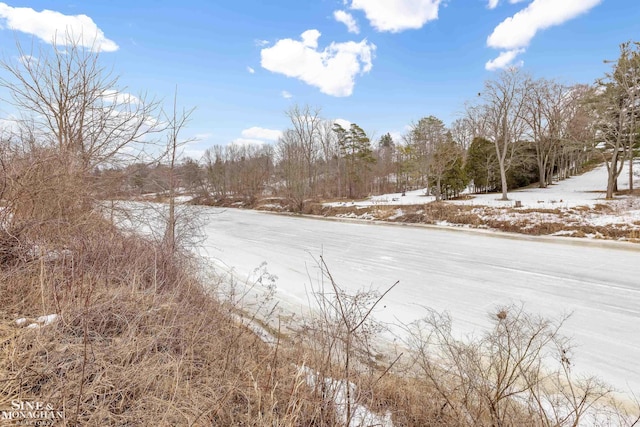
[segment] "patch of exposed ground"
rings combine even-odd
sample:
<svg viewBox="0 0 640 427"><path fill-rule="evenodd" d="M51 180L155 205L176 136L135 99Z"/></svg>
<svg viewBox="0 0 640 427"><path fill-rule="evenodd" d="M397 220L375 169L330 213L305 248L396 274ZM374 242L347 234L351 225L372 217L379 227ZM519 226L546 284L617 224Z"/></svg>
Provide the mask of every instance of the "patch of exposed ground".
<svg viewBox="0 0 640 427"><path fill-rule="evenodd" d="M301 213L296 205L285 198L277 197L258 199L227 198L219 199L196 197L189 203L210 206L255 209L273 212L297 213L327 217L346 218L418 224L431 224L443 226L475 228L533 235L547 235L627 241L640 243L640 198L632 196L590 205L546 207L525 206L517 208L512 204L502 206L475 204L471 201L439 202L429 201L422 204L362 204L355 201L343 201L339 203L327 203L323 201L305 201Z"/></svg>
<svg viewBox="0 0 640 427"><path fill-rule="evenodd" d="M303 213L327 217L346 218L420 224L432 224L446 226L475 228L534 235L548 235L628 241L640 243L640 198L628 198L594 206L560 207L554 209L544 208L525 208L466 205L444 202L433 202L420 205L401 205L389 206L383 205L367 206L345 203L339 206L316 203L306 203ZM258 205L258 209L272 211L289 211L287 206L268 204Z"/></svg>

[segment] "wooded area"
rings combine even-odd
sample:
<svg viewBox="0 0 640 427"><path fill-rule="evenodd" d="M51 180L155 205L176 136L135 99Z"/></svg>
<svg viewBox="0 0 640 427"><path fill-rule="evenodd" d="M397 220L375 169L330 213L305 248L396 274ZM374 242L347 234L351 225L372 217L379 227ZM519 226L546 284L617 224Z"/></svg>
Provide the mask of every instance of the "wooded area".
<svg viewBox="0 0 640 427"><path fill-rule="evenodd" d="M285 200L291 210L301 211L306 202L340 198L356 199L372 195L421 189L440 200L458 197L469 185L474 192L501 192L504 200L508 199L508 190L537 183L544 187L582 171L586 165L604 161L608 166L607 198L613 198L623 163L628 160L630 188L633 192L631 160L639 147L637 94L640 58L638 43L627 42L621 45L619 58L613 64L611 72L593 84L566 85L554 80L533 77L517 67L505 70L486 82L482 91L466 104L464 113L448 127L438 116L426 116L411 124L405 134L395 138L387 132L375 140L355 122L347 126L324 118L319 108L295 105L285 112L291 122L275 145L217 145L208 149L202 159L185 159L176 167L180 187L185 191L195 193L208 203L223 203L227 200L242 200L249 205L262 198L275 197ZM122 190L129 194L161 193L168 188L166 162L129 164L126 168L128 178Z"/></svg>

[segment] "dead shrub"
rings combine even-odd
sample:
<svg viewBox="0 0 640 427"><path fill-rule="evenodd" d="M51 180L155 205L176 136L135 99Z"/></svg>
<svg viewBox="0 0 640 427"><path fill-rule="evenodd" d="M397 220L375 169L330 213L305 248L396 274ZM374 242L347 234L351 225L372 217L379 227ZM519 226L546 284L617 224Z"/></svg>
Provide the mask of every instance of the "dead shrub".
<svg viewBox="0 0 640 427"><path fill-rule="evenodd" d="M322 203L317 202L313 201L305 201L304 206L303 204L302 212L303 214L314 215L322 215L324 210L323 207Z"/></svg>
<svg viewBox="0 0 640 427"><path fill-rule="evenodd" d="M6 207L17 220L21 221L27 224L38 223L55 223L59 225L64 219L69 220L85 214L92 208L89 182L91 178L83 175L71 167L70 160L55 150L47 148L35 148L26 153L12 153L5 172L7 187L4 195Z"/></svg>
<svg viewBox="0 0 640 427"><path fill-rule="evenodd" d="M405 213L405 214L397 219L398 221L406 223L428 223L424 214L412 213Z"/></svg>
<svg viewBox="0 0 640 427"><path fill-rule="evenodd" d="M589 411L591 417L601 411L606 414L610 406L598 407L612 393L610 388L594 378L577 379L569 373L572 355L569 341L560 335L559 330L567 317L552 321L526 313L521 306L498 307L491 317L491 327L483 336L459 340L453 331L451 318L447 315L431 312L423 319L408 326L409 338L408 342L418 375L415 380L435 392L439 415L446 426L576 426Z"/></svg>
<svg viewBox="0 0 640 427"><path fill-rule="evenodd" d="M24 226L17 227L12 225L11 228L7 227L0 227L0 268L10 268L26 262L28 260L32 258L27 244L25 244L24 231L25 233Z"/></svg>
<svg viewBox="0 0 640 427"><path fill-rule="evenodd" d="M228 309L214 300L191 273L196 266L189 259L163 257L159 248L153 243L134 236L124 236L107 223L96 222L65 242L63 250L56 241L42 238L38 245L49 248L47 253L39 252L33 260L0 270L0 292L4 297L0 328L0 407L12 399L43 400L64 412L68 425L311 425L315 423L314 398L283 353L274 365L274 349L261 341L255 334L228 315ZM53 312L59 316L55 323L31 329L15 324L18 317L35 317Z"/></svg>

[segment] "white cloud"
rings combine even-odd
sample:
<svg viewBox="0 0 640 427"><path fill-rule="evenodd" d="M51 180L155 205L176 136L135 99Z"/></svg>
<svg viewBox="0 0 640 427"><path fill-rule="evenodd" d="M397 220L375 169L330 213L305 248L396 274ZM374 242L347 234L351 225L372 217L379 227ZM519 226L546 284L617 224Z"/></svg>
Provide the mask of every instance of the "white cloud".
<svg viewBox="0 0 640 427"><path fill-rule="evenodd" d="M525 51L524 49L516 49L508 51L502 52L501 51L500 55L496 58L487 62L485 65L485 69L491 71L508 67L514 65L513 61L517 56ZM517 65L521 66L523 64L522 61Z"/></svg>
<svg viewBox="0 0 640 427"><path fill-rule="evenodd" d="M6 118L0 118L0 137L6 138L12 135L19 133L20 126L17 118L13 116L9 116Z"/></svg>
<svg viewBox="0 0 640 427"><path fill-rule="evenodd" d="M247 70L250 74L254 74L255 72L255 70L251 67L247 66Z"/></svg>
<svg viewBox="0 0 640 427"><path fill-rule="evenodd" d="M193 137L194 142L201 142L201 141L209 139L212 135L212 133L198 133L200 134L195 134Z"/></svg>
<svg viewBox="0 0 640 427"><path fill-rule="evenodd" d="M516 56L524 52L538 31L561 24L589 11L603 0L533 0L527 7L501 22L487 39L487 46L503 50L498 57L487 62L484 67L488 70L494 70L513 65L512 63ZM489 0L489 7L498 3L494 0ZM524 0L510 0L510 3L518 3Z"/></svg>
<svg viewBox="0 0 640 427"><path fill-rule="evenodd" d="M241 136L246 139L257 140L268 140L275 141L282 136L282 131L258 127L253 127L246 129L242 130Z"/></svg>
<svg viewBox="0 0 640 427"><path fill-rule="evenodd" d="M261 50L261 66L270 71L299 79L308 84L319 88L322 93L340 97L352 95L356 75L369 72L372 67L372 60L376 46L365 39L358 43L354 42L332 43L323 50L318 51L318 39L321 35L319 31L312 29L301 34L301 41L290 39L279 40L274 46Z"/></svg>
<svg viewBox="0 0 640 427"><path fill-rule="evenodd" d="M445 0L352 0L350 8L356 10L362 10L373 27L377 30L383 32L399 32L410 29L418 29L423 27L427 22L438 19L438 11L440 4Z"/></svg>
<svg viewBox="0 0 640 427"><path fill-rule="evenodd" d="M345 119L338 118L333 121L334 123L339 125L345 129L349 129L352 123L352 122L349 121Z"/></svg>
<svg viewBox="0 0 640 427"><path fill-rule="evenodd" d="M487 7L490 9L495 9L498 5L500 0L489 0L488 5ZM511 4L515 4L528 0L509 0L509 3Z"/></svg>
<svg viewBox="0 0 640 427"><path fill-rule="evenodd" d="M206 150L200 149L191 149L185 148L181 153L181 157L182 159L186 158L190 158L196 161L198 161L204 157L205 151Z"/></svg>
<svg viewBox="0 0 640 427"><path fill-rule="evenodd" d="M390 131L389 133L394 143L394 144L398 145L399 144L403 141L403 135L407 132L403 133L399 131Z"/></svg>
<svg viewBox="0 0 640 427"><path fill-rule="evenodd" d="M102 30L100 30L91 18L85 15L65 15L59 12L48 10L36 11L31 8L9 6L5 3L0 2L0 28L4 27L35 36L48 43L55 43L61 45L67 45L72 41L81 46L98 51L112 52L118 50L118 45L113 41L106 38Z"/></svg>
<svg viewBox="0 0 640 427"><path fill-rule="evenodd" d="M527 47L538 31L561 24L589 11L603 0L534 0L524 9L500 23L494 30L487 40L488 46L499 49L510 50Z"/></svg>
<svg viewBox="0 0 640 427"><path fill-rule="evenodd" d="M110 103L121 104L140 104L140 99L134 95L124 92L108 89L110 90L105 90L102 96L104 100Z"/></svg>
<svg viewBox="0 0 640 427"><path fill-rule="evenodd" d="M293 96L292 94L287 91L282 91L281 94L283 98L287 99L291 99Z"/></svg>
<svg viewBox="0 0 640 427"><path fill-rule="evenodd" d="M267 40L255 39L254 42L255 45L259 47L264 47L270 44L271 43Z"/></svg>
<svg viewBox="0 0 640 427"><path fill-rule="evenodd" d="M253 145L263 145L266 143L265 142L259 139L243 138L238 138L234 140L230 143L232 144L240 146Z"/></svg>
<svg viewBox="0 0 640 427"><path fill-rule="evenodd" d="M38 58L30 55L23 55L18 58L19 62L28 67L29 66L34 66L39 62Z"/></svg>
<svg viewBox="0 0 640 427"><path fill-rule="evenodd" d="M350 33L359 34L360 31L357 23L351 14L342 10L336 10L333 14L335 20L345 25Z"/></svg>

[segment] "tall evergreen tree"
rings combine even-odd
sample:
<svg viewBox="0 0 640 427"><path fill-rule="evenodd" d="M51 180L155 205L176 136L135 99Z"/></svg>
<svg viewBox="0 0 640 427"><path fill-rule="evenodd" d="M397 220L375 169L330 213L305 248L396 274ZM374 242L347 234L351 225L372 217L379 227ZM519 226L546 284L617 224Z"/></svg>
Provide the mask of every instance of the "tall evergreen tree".
<svg viewBox="0 0 640 427"><path fill-rule="evenodd" d="M370 169L371 164L376 162L370 143L370 140L363 129L353 122L348 130L344 129L341 125L335 122L333 130L338 135L338 142L342 156L344 157L347 171L348 189L348 194L351 199L360 193L360 188L362 183L366 183L365 176Z"/></svg>
<svg viewBox="0 0 640 427"><path fill-rule="evenodd" d="M500 187L500 177L495 148L493 142L481 137L477 137L473 139L468 151L466 163L464 167L467 177L473 181L474 191L478 192L494 190Z"/></svg>

